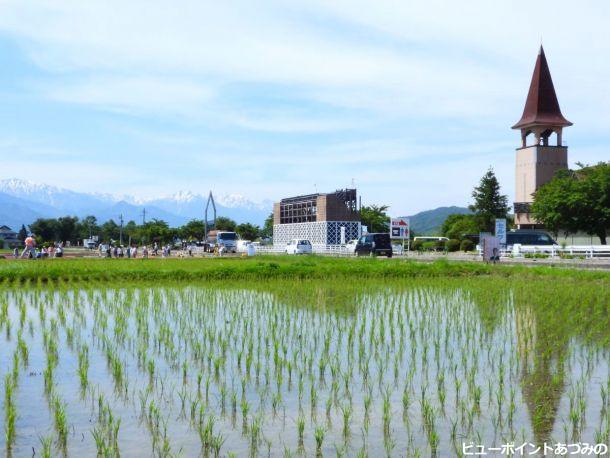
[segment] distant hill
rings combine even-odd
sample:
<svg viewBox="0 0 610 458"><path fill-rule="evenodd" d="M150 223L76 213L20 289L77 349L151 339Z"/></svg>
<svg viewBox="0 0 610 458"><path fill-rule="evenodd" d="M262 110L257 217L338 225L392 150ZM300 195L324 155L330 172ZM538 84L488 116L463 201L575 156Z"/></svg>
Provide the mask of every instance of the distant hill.
<svg viewBox="0 0 610 458"><path fill-rule="evenodd" d="M448 207L440 207L435 209L423 211L411 216L409 216L411 225L411 230L418 235L440 235L440 228L447 217L451 214L468 214L472 212L466 207L450 206Z"/></svg>

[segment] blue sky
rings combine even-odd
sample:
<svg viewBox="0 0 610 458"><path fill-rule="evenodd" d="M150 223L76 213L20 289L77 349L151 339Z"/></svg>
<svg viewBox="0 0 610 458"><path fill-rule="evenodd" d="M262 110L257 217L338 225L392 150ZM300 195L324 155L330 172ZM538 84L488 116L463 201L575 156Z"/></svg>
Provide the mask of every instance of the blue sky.
<svg viewBox="0 0 610 458"><path fill-rule="evenodd" d="M472 187L489 166L494 167L505 192L513 199L514 148L519 145L519 134L509 128L520 118L538 48L542 38L562 110L575 125L564 133L571 163L610 160L610 30L610 5L604 1L418 2L338 0L236 2L171 1L55 0L44 1L0 0L0 178L18 177L77 190L154 197L188 189L194 192L238 193L254 201L351 186L352 179L367 203L389 204L393 215L408 214L437 206L469 204Z"/></svg>

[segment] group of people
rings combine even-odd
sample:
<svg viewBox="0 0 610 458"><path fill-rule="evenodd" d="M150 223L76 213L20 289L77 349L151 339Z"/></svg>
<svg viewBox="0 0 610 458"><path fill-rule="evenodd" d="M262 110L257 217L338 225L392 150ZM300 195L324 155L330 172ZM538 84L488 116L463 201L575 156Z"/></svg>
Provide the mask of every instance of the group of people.
<svg viewBox="0 0 610 458"><path fill-rule="evenodd" d="M130 245L126 247L122 245L101 244L98 246L99 256L109 258L147 258L151 255L157 257L160 253L163 258L170 257L172 248L169 244L161 246L155 242L150 249L145 244L141 248L136 245ZM61 258L64 254L64 242L57 242L53 244L47 244L38 249L35 235L29 235L24 241L24 247L22 251L17 247L14 248L13 255L15 259L22 258L36 259L53 258ZM189 255L192 255L192 246L189 246Z"/></svg>
<svg viewBox="0 0 610 458"><path fill-rule="evenodd" d="M63 257L64 245L62 241L49 246L43 246L39 251L36 247L36 240L34 235L29 235L24 242L25 246L20 255L19 248L15 247L13 251L13 255L15 259L20 258L38 259L51 258L59 258Z"/></svg>
<svg viewBox="0 0 610 458"><path fill-rule="evenodd" d="M139 249L137 245L129 246L125 247L121 245L100 244L98 248L100 257L113 258L137 258L139 254ZM144 244L141 249L141 258L148 258L150 254L154 256L159 256L159 247L156 241L150 249ZM161 248L162 257L169 257L171 254L171 245L166 245Z"/></svg>

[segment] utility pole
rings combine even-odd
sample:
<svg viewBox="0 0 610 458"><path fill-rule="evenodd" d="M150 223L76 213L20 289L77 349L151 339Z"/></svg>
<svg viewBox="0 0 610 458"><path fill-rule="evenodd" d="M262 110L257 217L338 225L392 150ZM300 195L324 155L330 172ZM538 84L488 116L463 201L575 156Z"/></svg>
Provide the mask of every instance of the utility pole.
<svg viewBox="0 0 610 458"><path fill-rule="evenodd" d="M121 213L119 217L120 225L120 244L122 247L123 242L122 238L123 234L123 216Z"/></svg>
<svg viewBox="0 0 610 458"><path fill-rule="evenodd" d="M146 221L146 212L145 208L143 208L142 215L142 225L145 225Z"/></svg>

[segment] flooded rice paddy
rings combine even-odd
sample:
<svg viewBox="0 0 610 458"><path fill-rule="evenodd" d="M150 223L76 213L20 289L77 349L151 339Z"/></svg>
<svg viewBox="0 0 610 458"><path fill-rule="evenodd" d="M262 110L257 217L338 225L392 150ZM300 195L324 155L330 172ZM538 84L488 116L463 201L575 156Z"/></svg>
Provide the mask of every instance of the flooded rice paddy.
<svg viewBox="0 0 610 458"><path fill-rule="evenodd" d="M357 288L322 282L295 284L286 282L265 286L136 286L112 289L8 289L0 292L0 366L2 421L0 448L8 456L266 456L458 456L465 442L494 447L507 443L608 443L610 432L610 324L608 298L591 291L563 290L560 285L509 284L492 286L482 281L426 283L366 283Z"/></svg>

